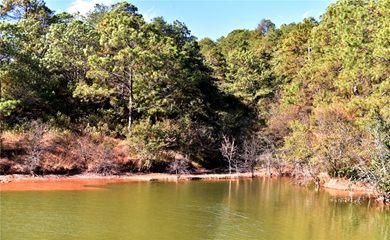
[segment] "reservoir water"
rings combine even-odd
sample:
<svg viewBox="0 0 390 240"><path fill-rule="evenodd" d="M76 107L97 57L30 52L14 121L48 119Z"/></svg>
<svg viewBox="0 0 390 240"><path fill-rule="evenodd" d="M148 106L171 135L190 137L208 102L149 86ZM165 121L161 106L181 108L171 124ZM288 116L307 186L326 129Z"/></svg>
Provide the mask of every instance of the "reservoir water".
<svg viewBox="0 0 390 240"><path fill-rule="evenodd" d="M137 182L112 184L101 186L102 190L72 191L46 191L0 192L1 209L0 216L1 231L0 239L170 239L318 239L390 239L390 209L367 200L351 202L331 197L326 191L291 185L290 179L264 178L265 179L222 181L161 182Z"/></svg>

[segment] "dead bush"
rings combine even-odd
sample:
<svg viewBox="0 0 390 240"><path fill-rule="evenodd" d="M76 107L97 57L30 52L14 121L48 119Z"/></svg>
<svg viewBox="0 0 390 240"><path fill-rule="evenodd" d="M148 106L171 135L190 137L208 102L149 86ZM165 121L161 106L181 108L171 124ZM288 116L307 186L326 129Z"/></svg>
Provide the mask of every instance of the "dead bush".
<svg viewBox="0 0 390 240"><path fill-rule="evenodd" d="M92 162L89 166L88 171L91 172L96 173L100 173L104 175L109 174L117 174L119 173L118 166L117 162L115 161L116 155L115 151L113 150L114 146L112 142L106 141L105 141L100 144L96 144L94 150L90 152L91 153L93 158Z"/></svg>

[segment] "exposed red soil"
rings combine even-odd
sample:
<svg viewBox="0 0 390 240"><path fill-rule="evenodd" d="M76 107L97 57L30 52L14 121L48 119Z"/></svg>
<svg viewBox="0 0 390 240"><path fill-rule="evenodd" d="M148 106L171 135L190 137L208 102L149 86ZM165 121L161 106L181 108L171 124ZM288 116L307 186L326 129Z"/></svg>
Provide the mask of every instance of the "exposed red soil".
<svg viewBox="0 0 390 240"><path fill-rule="evenodd" d="M346 179L330 179L330 180L325 183L324 183L322 187L332 196L337 197L352 197L357 197L362 196L373 197L373 198L378 196L373 189L369 185L365 185L359 182L357 183L353 183Z"/></svg>
<svg viewBox="0 0 390 240"><path fill-rule="evenodd" d="M159 181L177 181L177 176L170 174L151 173L147 174L122 175L118 176L104 176L96 174L89 174L77 175L69 177L63 177L54 175L50 175L43 177L32 177L25 175L14 175L0 176L0 191L39 191L62 190L94 190L101 189L95 186L98 185L104 185L112 183L127 182L136 182ZM237 174L202 174L200 175L196 174L194 175L184 175L180 176L179 181L185 181L203 179L211 180L228 179L237 179ZM247 173L241 173L238 178L249 178L251 174Z"/></svg>
<svg viewBox="0 0 390 240"><path fill-rule="evenodd" d="M120 182L119 179L106 180L100 179L61 179L54 180L56 179L42 180L29 180L25 179L27 180L14 181L10 183L4 184L5 183L0 184L0 191L41 191L64 190L97 190L102 188L95 187L91 187L91 185L104 185L109 183Z"/></svg>

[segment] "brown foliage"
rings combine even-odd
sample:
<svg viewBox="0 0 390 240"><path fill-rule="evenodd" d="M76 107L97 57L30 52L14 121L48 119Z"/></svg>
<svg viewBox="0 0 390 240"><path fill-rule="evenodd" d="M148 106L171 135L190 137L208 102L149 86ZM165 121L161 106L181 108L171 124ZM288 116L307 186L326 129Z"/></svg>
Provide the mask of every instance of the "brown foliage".
<svg viewBox="0 0 390 240"><path fill-rule="evenodd" d="M335 107L333 108L323 108L316 110L313 117L314 121L313 133L315 137L315 145L318 149L316 156L322 163L327 171L333 176L337 176L340 169L352 166L359 163L362 151L357 151L362 149L362 141L363 137L354 125L352 117L342 108Z"/></svg>
<svg viewBox="0 0 390 240"><path fill-rule="evenodd" d="M131 171L135 169L134 159L129 158L130 154L125 145L122 141L102 136L97 137L90 134L84 136L80 136L64 132L60 133L49 129L40 135L33 132L28 134L5 131L2 135L4 140L0 165L0 174L30 174L32 170L32 174L76 174L86 172L90 172L106 174L115 174L121 171Z"/></svg>

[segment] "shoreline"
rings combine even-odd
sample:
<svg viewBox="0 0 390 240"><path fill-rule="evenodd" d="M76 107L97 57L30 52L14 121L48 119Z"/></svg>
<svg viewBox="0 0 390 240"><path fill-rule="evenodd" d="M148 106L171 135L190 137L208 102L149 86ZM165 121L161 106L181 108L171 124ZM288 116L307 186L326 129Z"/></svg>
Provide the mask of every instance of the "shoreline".
<svg viewBox="0 0 390 240"><path fill-rule="evenodd" d="M34 177L27 175L6 175L0 176L0 192L11 191L32 191L75 190L89 190L104 189L95 186L98 185L106 185L112 183L139 182L150 182L154 181L167 182L173 182L180 181L178 182L197 180L209 180L246 179L251 178L251 173L241 173L237 178L237 174L213 174L209 173L201 174L191 174L181 175L179 179L177 179L177 175L164 173L145 173L147 174L138 173L136 174L110 175L90 174L80 174L71 176L53 175L49 175ZM267 177L262 175L258 175L255 177ZM96 187L91 187L92 184Z"/></svg>
<svg viewBox="0 0 390 240"><path fill-rule="evenodd" d="M139 182L150 182L154 181L167 182L181 182L197 180L205 180L209 181L222 180L232 180L251 179L251 173L230 174L216 173L186 174L177 179L177 175L164 173L141 173L129 174L119 175L109 175L105 176L100 174L81 174L69 176L59 175L49 175L34 177L27 175L4 175L0 176L0 192L19 191L61 191L84 190L103 190L106 188L100 186L116 183ZM359 183L351 185L350 181L343 179L332 179L321 185L321 189L326 190L332 197L358 197L362 196L374 199L378 197L373 190ZM273 177L263 171L259 171L255 173L255 178Z"/></svg>

